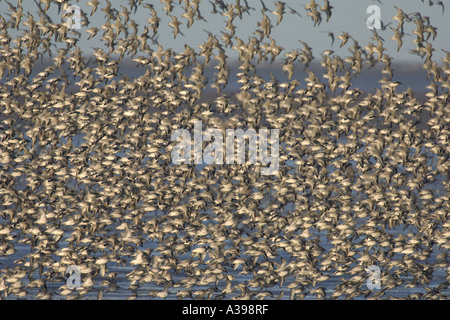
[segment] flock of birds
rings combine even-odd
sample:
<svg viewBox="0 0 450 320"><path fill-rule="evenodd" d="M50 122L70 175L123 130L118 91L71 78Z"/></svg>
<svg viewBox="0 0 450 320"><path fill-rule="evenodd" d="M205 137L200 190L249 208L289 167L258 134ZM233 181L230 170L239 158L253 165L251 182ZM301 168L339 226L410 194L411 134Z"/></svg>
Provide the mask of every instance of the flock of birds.
<svg viewBox="0 0 450 320"><path fill-rule="evenodd" d="M400 10L385 30L374 30L368 46L361 46L350 33L335 34L340 47L348 47L350 56L342 58L330 50L321 52L323 75L312 72L313 48L300 40L301 48L287 52L270 35L287 14L303 17L318 26L335 17L329 0L312 0L303 7L289 6L282 1L164 0L160 13L150 1L130 0L115 9L109 1L89 0L90 12L81 11L81 30L69 29L64 19L71 19L67 0L35 0L38 15L32 15L21 0L0 14L0 294L2 298L81 299L93 292L100 299L122 289L129 298L231 299L376 298L396 298L399 289L406 290L405 299L448 299L450 275L448 253L450 246L449 194L450 162L449 98L450 52L440 61L435 61L433 43L437 33L429 17ZM280 169L276 176L262 176L259 165L173 165L171 133L180 127L192 130L194 121L202 119L204 126L225 129L267 128L280 129ZM399 92L400 83L394 80L393 59L384 46L390 28L401 51L407 26L415 26L409 36L416 48L410 52L423 64L429 83L424 97L409 89ZM195 49L186 44L183 53L164 48L157 40L162 15L168 16L174 39L180 39L194 23L206 22L201 10L211 10L212 15L227 22L220 36L208 32L208 40ZM352 81L374 66L381 66L381 85L372 92L364 92L352 85ZM238 38L235 23L248 15L260 15L261 19L247 40ZM84 32L105 44L90 57L85 56L77 43ZM238 52L237 92L225 92L231 75L227 49ZM280 63L286 82L258 74L260 62ZM81 288L71 290L66 284L68 266L77 265L81 273ZM130 58L145 74L130 79L119 66ZM380 289L369 289L367 268L374 265L380 268ZM106 22L99 28L89 26L89 18L103 11ZM149 17L143 26L132 19L137 10L148 10ZM50 17L49 10L56 7L64 20L57 22ZM214 67L213 79L207 77L205 70ZM441 5L444 14L443 1L429 1L428 5ZM50 57L52 63L43 67L43 57ZM183 8L184 14L176 16L174 8ZM123 280L120 270L128 270Z"/></svg>

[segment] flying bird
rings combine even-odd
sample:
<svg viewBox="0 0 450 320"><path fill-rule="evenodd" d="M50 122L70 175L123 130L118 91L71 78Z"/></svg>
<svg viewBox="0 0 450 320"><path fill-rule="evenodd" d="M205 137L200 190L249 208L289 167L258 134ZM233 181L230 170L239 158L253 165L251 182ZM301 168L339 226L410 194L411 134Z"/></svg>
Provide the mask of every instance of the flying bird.
<svg viewBox="0 0 450 320"><path fill-rule="evenodd" d="M172 19L172 21L167 24L173 28L174 38L176 38L180 32L181 35L182 33L180 31L179 27L181 24L182 23L178 21L177 17L170 15L170 16Z"/></svg>

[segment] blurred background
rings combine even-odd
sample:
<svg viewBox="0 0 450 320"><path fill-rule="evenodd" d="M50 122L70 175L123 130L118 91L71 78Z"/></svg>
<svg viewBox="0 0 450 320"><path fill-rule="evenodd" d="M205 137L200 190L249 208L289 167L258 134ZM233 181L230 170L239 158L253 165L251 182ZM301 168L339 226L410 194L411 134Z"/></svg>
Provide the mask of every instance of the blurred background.
<svg viewBox="0 0 450 320"><path fill-rule="evenodd" d="M118 19L130 31L135 26L138 36L148 31L147 45L154 51L170 49L177 53L184 52L186 44L198 54L211 33L223 44L230 69L230 77L225 90L234 91L240 88L235 75L239 72L237 61L236 39L240 39L247 44L250 38L259 38L258 30L264 14L269 18L272 25L270 36L282 50L274 61L261 61L258 65L258 74L267 80L274 75L280 81L286 80L286 75L280 65L286 58L285 54L293 50L303 51L304 46L300 41L306 43L311 49L313 56L310 67L313 72L322 72L320 64L324 50L331 50L343 59L352 55L350 51L354 44L351 39L341 47L339 36L346 32L355 40L361 48L366 48L369 43L377 44L373 37L375 33L367 27L367 23L374 13L367 8L374 5L379 7L381 22L381 28L375 31L382 39L388 55L392 57L392 64L394 71L393 80L401 83L399 89L404 90L410 87L420 94L426 92L425 87L429 84L423 65L425 60L412 51L417 45L412 42L417 37L412 33L416 28L414 21L405 22L404 29L403 46L397 51L397 42L391 38L395 33L392 28L398 28L398 22L392 19L398 14L396 7L400 8L411 17L419 14L423 17L428 17L430 24L437 28L436 38L432 40L433 50L433 61L439 64L445 55L444 49L449 49L447 38L450 28L450 21L443 1L401 0L394 1L362 0L329 1L333 14L328 18L322 11L322 21L315 24L305 8L311 1L285 0L285 13L279 25L275 13L279 1L259 0L220 1L216 0L194 1L190 4L197 3L199 9L190 28L185 14L186 0L167 1L163 0L143 1L135 0L126 1L112 0L100 1L95 12L91 15L95 1L68 1L69 4L79 7L81 12L80 26L68 32L68 37L74 39L86 58L90 56L96 49L101 48L109 53L105 36L106 32ZM39 5L54 25L71 19L68 11L56 1L47 6L48 1L32 0L22 3L23 13L22 22L17 29L8 30L12 39L27 31L24 23L29 15L33 15L34 20L39 21ZM373 90L383 78L379 64L352 81L353 85L362 90ZM224 34L231 32L224 29L228 21L226 5L236 5L236 3L245 8L241 17L236 16L233 21L236 34L229 45L225 46ZM131 60L141 56L145 57L148 53L138 52L134 55L126 54L120 62L120 72L132 78L142 75L144 70ZM51 61L57 53L57 49L66 47L63 41L54 42L52 46L53 57L44 56L40 63L32 68L35 73L42 71ZM16 2L0 1L0 11L3 17L9 17ZM294 77L301 82L308 74L298 61ZM152 16L151 5L160 20L156 34L152 30L150 21ZM212 58L205 70L205 75L209 78L214 75L216 62ZM180 23L178 36L174 36L173 27L169 25L174 16ZM116 40L125 39L128 35L121 31ZM165 8L169 2L173 7L169 13ZM109 55L113 60L118 58L118 53L113 53ZM319 9L325 2L321 0L316 2ZM97 28L95 36L89 32ZM270 44L266 37L262 42ZM114 18L109 21L107 13Z"/></svg>
<svg viewBox="0 0 450 320"><path fill-rule="evenodd" d="M391 27L396 28L398 23L392 19L397 15L397 6L409 15L416 12L429 18L431 24L436 27L438 32L433 44L435 50L434 57L440 58L445 56L441 49L448 49L448 34L450 30L450 21L446 10L450 10L440 5L440 1L404 0L387 1L353 0L329 1L333 8L329 22L322 13L322 22L315 26L311 17L307 16L305 5L309 4L310 0L285 0L286 8L282 21L277 25L277 17L271 12L276 10L276 1L264 0L248 0L249 10L242 15L242 19L237 16L232 23L236 26L236 36L245 41L250 37L255 36L254 32L258 27L257 23L261 21L263 5L269 10L265 12L273 25L271 36L287 52L294 49L303 47L299 40L306 42L311 47L316 58L325 50L331 49L341 56L348 55L348 47L339 48L340 41L337 37L344 32L348 32L363 48L371 41L372 31L367 28L367 20L372 14L367 12L367 8L372 5L377 5L380 9L382 28L376 31L384 39L387 52L398 62L420 62L415 54L409 52L414 48L412 32L416 26L412 23L405 23L404 30L405 34L403 47L397 52L397 42L391 39L394 33ZM196 17L191 27L187 27L187 18L182 16L185 11L185 1L172 1L173 9L170 13L181 21L180 34L174 39L173 29L168 24L172 19L164 9L166 3L162 0L143 1L143 4L152 4L160 19L160 22L155 40L164 48L170 48L177 52L183 52L185 43L195 49L208 39L208 31L219 38L224 30L227 19L217 2L205 0L199 2L199 10L203 19ZM107 2L101 0L95 13L90 17L92 6L88 5L89 1L69 1L69 4L79 6L89 20L89 25L76 30L80 33L78 45L85 54L93 53L94 48L102 46L102 26L108 21L104 10L107 6ZM149 27L150 10L140 5L135 11L131 10L128 17L136 22L140 34L145 27ZM22 3L24 20L29 13L39 20L37 3L42 0L30 0ZM63 10L53 3L46 12L55 24L65 20ZM111 7L117 10L119 14L125 6L129 8L128 1L110 0ZM14 5L16 1L10 2L3 0L0 4L0 11L3 15L8 14L10 4ZM96 36L89 40L87 29L95 27L100 29ZM236 58L236 51L228 47L228 55L232 58ZM237 2L224 0L223 3L233 5ZM333 45L329 32L333 33L335 37ZM318 7L323 6L323 1L317 0ZM42 1L41 7L45 8L47 1ZM119 15L123 23L125 16ZM245 7L245 2L241 0L240 4ZM157 49L157 45L153 43L153 48ZM21 32L20 28L15 32Z"/></svg>

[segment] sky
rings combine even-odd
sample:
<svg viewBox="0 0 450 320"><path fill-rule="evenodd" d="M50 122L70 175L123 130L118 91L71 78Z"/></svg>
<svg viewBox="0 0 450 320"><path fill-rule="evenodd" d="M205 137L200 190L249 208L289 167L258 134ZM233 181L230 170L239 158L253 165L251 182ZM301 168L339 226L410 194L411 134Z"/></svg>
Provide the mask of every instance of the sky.
<svg viewBox="0 0 450 320"><path fill-rule="evenodd" d="M429 6L429 0L398 0L394 1L382 0L328 0L333 7L331 19L327 23L325 14L319 26L314 26L311 18L307 16L305 7L311 0L285 0L286 5L298 12L301 16L290 13L290 9L286 7L286 12L280 24L276 25L277 17L270 12L265 12L274 26L271 35L278 45L282 46L285 50L280 56L293 49L302 49L303 45L298 40L304 41L313 49L313 53L316 58L321 59L320 53L326 50L331 49L342 58L351 54L348 50L352 42L339 49L340 41L337 37L346 31L356 39L362 48L370 42L375 42L371 39L372 33L367 26L367 19L372 15L366 11L370 5L376 5L380 8L381 20L387 27L383 30L378 30L379 35L384 39L387 52L396 61L421 62L420 58L410 53L415 45L411 42L415 37L411 33L416 27L413 22L407 23L404 28L405 34L403 47L397 52L397 42L390 39L394 33L389 27L397 28L398 22L391 20L397 13L395 5L408 14L419 11L422 16L428 16L432 25L437 27L438 34L432 45L435 50L433 58L439 61L444 55L441 49L450 50L450 42L447 37L450 32L450 6L443 12L442 7L436 4ZM144 0L144 3L152 3L161 20L158 30L157 40L165 49L170 48L178 53L184 51L184 45L188 44L198 52L198 46L208 39L208 31L220 37L225 26L227 18L219 14L211 14L213 7L209 0L201 0L200 5L201 15L208 21L196 20L191 27L187 28L187 19L182 16L184 9L184 0L179 4L178 0L172 1L174 8L171 14L177 17L182 24L180 28L181 34L174 40L173 29L167 25L173 19L162 9L164 5L163 0ZM257 23L262 20L261 6L261 0L247 0L249 6L255 9L250 11L251 15L244 13L241 20L238 16L233 20L236 27L236 36L247 42L248 37L255 36L253 32L258 28ZM93 16L88 16L90 22L88 27L83 26L78 30L82 36L78 44L85 54L91 53L93 49L102 45L100 40L103 29L92 40L87 40L88 34L86 30L94 26L100 28L106 21L106 14L100 9L106 7L106 1L100 1L99 8ZM139 28L140 33L147 24L147 20L150 16L150 9L139 7L136 12L131 13L130 18L135 20ZM22 1L25 16L29 12L39 20L37 13L37 6L33 0ZM56 22L64 20L62 11L58 13L58 8L57 4L52 4L47 14ZM91 7L87 4L88 0L73 1L68 4L78 5L84 12L90 13ZM4 0L0 0L0 14L7 18L9 5ZM121 5L127 5L129 1L110 0L112 7L122 11ZM264 0L265 6L271 11L276 10L275 1ZM333 47L328 32L333 32L335 37ZM231 58L236 57L236 50L226 52ZM324 0L316 0L319 8L323 5ZM229 0L225 3L234 4L237 0ZM241 6L245 4L244 0L240 0ZM11 0L10 3L14 5L17 1ZM156 45L150 44L157 50Z"/></svg>

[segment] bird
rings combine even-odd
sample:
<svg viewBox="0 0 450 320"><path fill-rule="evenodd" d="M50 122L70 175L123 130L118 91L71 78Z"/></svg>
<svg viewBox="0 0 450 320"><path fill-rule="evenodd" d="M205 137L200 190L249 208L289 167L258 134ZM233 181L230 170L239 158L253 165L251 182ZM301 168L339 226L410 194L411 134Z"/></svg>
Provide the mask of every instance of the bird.
<svg viewBox="0 0 450 320"><path fill-rule="evenodd" d="M327 23L331 17L332 13L331 9L333 8L329 3L329 1L328 0L324 0L324 5L319 9L322 11L326 14L327 18Z"/></svg>
<svg viewBox="0 0 450 320"><path fill-rule="evenodd" d="M277 21L276 25L279 25L283 18L283 14L285 13L285 3L280 1L277 1L275 4L277 8L277 10L272 12L276 17L277 15Z"/></svg>
<svg viewBox="0 0 450 320"><path fill-rule="evenodd" d="M106 0L106 7L102 8L101 11L103 11L105 14L108 20L109 21L115 19L115 15L117 11L114 7L113 9L112 6L109 0ZM91 5L93 6L93 10L95 10L97 7L95 2L92 2Z"/></svg>
<svg viewBox="0 0 450 320"><path fill-rule="evenodd" d="M91 35L88 37L88 41L89 40L94 37L96 37L94 36L98 33L99 29L95 27L93 27L86 30L86 32L87 32Z"/></svg>
<svg viewBox="0 0 450 320"><path fill-rule="evenodd" d="M395 6L393 7L395 7L397 11L397 15L392 19L395 20L398 22L398 26L397 29L401 29L402 31L404 23L409 20L409 16L405 14L403 10Z"/></svg>
<svg viewBox="0 0 450 320"><path fill-rule="evenodd" d="M331 39L331 47L333 46L334 42L334 33L329 31L320 31L323 33L327 33L327 34Z"/></svg>
<svg viewBox="0 0 450 320"><path fill-rule="evenodd" d="M193 8L190 6L189 5L189 9L186 10L185 13L183 13L182 17L184 17L189 20L188 21L187 27L190 28L194 22L195 13Z"/></svg>
<svg viewBox="0 0 450 320"><path fill-rule="evenodd" d="M321 13L316 8L317 5L315 4L314 0L312 0L312 4L313 2L314 6L309 5L307 9L308 10L307 15L311 17L314 22L314 26L319 25L321 24L322 20Z"/></svg>
<svg viewBox="0 0 450 320"><path fill-rule="evenodd" d="M257 22L258 27L260 27L263 33L263 37L269 37L273 26L270 20L264 12L262 12L263 16L263 18L261 22Z"/></svg>
<svg viewBox="0 0 450 320"><path fill-rule="evenodd" d="M440 6L441 6L442 10L442 15L444 15L445 7L443 1L437 1L434 3Z"/></svg>
<svg viewBox="0 0 450 320"><path fill-rule="evenodd" d="M342 40L341 41L340 47L342 47L347 43L350 38L351 37L349 33L345 32L342 33L342 34L338 36L338 39Z"/></svg>
<svg viewBox="0 0 450 320"><path fill-rule="evenodd" d="M163 8L163 10L165 10L167 15L171 15L170 14L173 10L174 7L172 3L172 0L162 0L164 1L160 1L166 5Z"/></svg>
<svg viewBox="0 0 450 320"><path fill-rule="evenodd" d="M171 20L173 21L169 22L169 26L173 27L174 39L179 35L177 34L181 34L183 35L180 31L179 27L181 24L182 23L178 21L177 17L176 17L172 15L169 16L173 19Z"/></svg>
<svg viewBox="0 0 450 320"><path fill-rule="evenodd" d="M87 2L88 5L92 7L92 9L90 15L91 16L96 12L98 8L99 2L98 0L91 0Z"/></svg>
<svg viewBox="0 0 450 320"><path fill-rule="evenodd" d="M270 12L270 11L265 5L263 1L264 0L260 0L261 5L262 7L262 11L265 12Z"/></svg>
<svg viewBox="0 0 450 320"><path fill-rule="evenodd" d="M393 40L397 41L398 44L397 51L399 51L401 47L403 42L402 39L404 35L404 33L399 31L398 29L395 29L391 27L391 28L394 32L394 34L391 38L391 40Z"/></svg>
<svg viewBox="0 0 450 320"><path fill-rule="evenodd" d="M291 7L286 5L286 8L288 8L290 12L290 14L294 14L300 16L298 17L302 17L302 16L298 11Z"/></svg>

